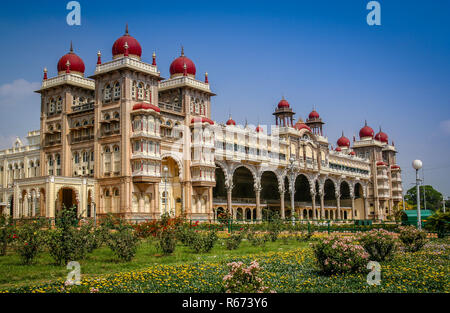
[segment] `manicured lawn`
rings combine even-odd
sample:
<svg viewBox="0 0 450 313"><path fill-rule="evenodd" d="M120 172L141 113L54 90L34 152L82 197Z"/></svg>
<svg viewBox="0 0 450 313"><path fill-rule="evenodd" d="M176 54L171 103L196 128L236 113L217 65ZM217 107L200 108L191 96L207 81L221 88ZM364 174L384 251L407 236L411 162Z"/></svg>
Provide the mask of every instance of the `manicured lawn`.
<svg viewBox="0 0 450 313"><path fill-rule="evenodd" d="M177 245L174 255L162 256L157 250L154 242L143 241L139 248L135 258L130 262L123 262L117 259L109 248L104 246L87 255L86 259L82 260L74 260L80 262L82 277L84 277L145 269L150 266L158 264L180 264L197 262L202 261L214 261L223 260L235 256L239 256L261 252L280 251L286 251L298 248L304 244L291 239L287 245L279 241L275 243L270 242L266 243L265 247L253 247L247 241L243 241L238 250L228 250L222 245L223 241L221 239L209 253L202 253L198 254L193 252L188 248L182 245ZM53 259L45 252L39 254L33 265L21 265L19 257L12 251L9 251L7 255L0 258L0 290L23 286L32 285L54 281L60 279L66 279L69 270L64 266L55 265Z"/></svg>
<svg viewBox="0 0 450 313"><path fill-rule="evenodd" d="M267 243L265 248L250 246L248 242L243 242L241 247L235 251L227 251L218 243L210 253L196 254L179 245L174 256L158 256L154 246L142 245L134 261L127 263L117 262L109 249L103 248L96 251L85 260L80 262L83 275L82 286L65 288L63 283L67 270L63 267L51 266L51 260L44 254L38 259L37 264L29 267L17 265L19 259L9 256L0 258L1 290L13 292L89 292L93 287L100 292L224 292L223 278L228 272L227 263L231 261L242 261L248 264L253 260L257 260L263 269L262 276L266 285L277 292L446 292L450 292L450 245L448 241L434 239L421 251L414 253L398 252L393 260L381 263L381 286L369 286L366 281L367 273L329 276L324 276L317 272L312 251L308 243L300 243L292 239L286 245L280 240L275 243ZM11 287L15 284L27 287L17 289ZM53 283L41 284L52 279Z"/></svg>

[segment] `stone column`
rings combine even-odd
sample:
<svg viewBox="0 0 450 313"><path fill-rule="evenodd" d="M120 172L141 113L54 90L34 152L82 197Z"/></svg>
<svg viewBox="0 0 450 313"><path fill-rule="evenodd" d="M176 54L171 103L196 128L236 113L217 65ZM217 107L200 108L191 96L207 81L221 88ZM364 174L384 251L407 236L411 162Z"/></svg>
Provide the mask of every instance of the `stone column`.
<svg viewBox="0 0 450 313"><path fill-rule="evenodd" d="M284 192L283 190L280 194L280 205L281 215L281 219L285 220L285 211L284 196Z"/></svg>
<svg viewBox="0 0 450 313"><path fill-rule="evenodd" d="M340 219L338 220L342 219L342 216L340 206L340 194L336 194L337 206L337 219Z"/></svg>
<svg viewBox="0 0 450 313"><path fill-rule="evenodd" d="M315 202L316 198L315 200L316 193L314 192L311 193L312 203L312 218L315 220L317 218L316 213L316 206Z"/></svg>
<svg viewBox="0 0 450 313"><path fill-rule="evenodd" d="M355 209L355 199L354 195L351 195L351 201L352 215L352 219L355 219L356 213L355 215L356 210Z"/></svg>
<svg viewBox="0 0 450 313"><path fill-rule="evenodd" d="M324 202L324 195L323 191L320 195L320 199L321 213L322 218L325 218Z"/></svg>
<svg viewBox="0 0 450 313"><path fill-rule="evenodd" d="M231 213L232 215L232 188L234 187L230 186L232 187L227 187L227 209L230 215Z"/></svg>
<svg viewBox="0 0 450 313"><path fill-rule="evenodd" d="M260 195L261 189L258 185L256 188L255 186L256 203L257 219L260 220L262 219L262 215L260 203Z"/></svg>

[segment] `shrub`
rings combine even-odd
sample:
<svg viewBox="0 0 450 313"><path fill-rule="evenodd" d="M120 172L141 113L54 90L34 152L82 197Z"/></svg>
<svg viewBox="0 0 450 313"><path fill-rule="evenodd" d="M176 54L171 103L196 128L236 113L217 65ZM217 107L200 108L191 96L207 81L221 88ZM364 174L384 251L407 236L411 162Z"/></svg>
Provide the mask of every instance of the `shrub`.
<svg viewBox="0 0 450 313"><path fill-rule="evenodd" d="M188 246L198 253L199 252L209 252L213 247L218 238L217 234L215 230L210 231L205 233L202 233L197 231L194 236L192 236L188 244Z"/></svg>
<svg viewBox="0 0 450 313"><path fill-rule="evenodd" d="M308 232L303 232L301 233L296 235L296 237L297 241L301 242L305 242L311 239L312 233Z"/></svg>
<svg viewBox="0 0 450 313"><path fill-rule="evenodd" d="M239 246L243 239L245 234L243 231L239 231L241 232L235 232L230 234L230 235L225 241L225 245L227 250L236 250Z"/></svg>
<svg viewBox="0 0 450 313"><path fill-rule="evenodd" d="M403 226L398 228L400 233L399 238L402 242L404 245L406 250L410 252L416 252L418 251L426 244L427 240L426 238L427 236L426 232L422 230L418 230L416 227L412 226Z"/></svg>
<svg viewBox="0 0 450 313"><path fill-rule="evenodd" d="M176 235L174 230L169 228L168 228L161 230L158 235L158 242L157 246L160 251L164 254L170 254L174 252L176 247Z"/></svg>
<svg viewBox="0 0 450 313"><path fill-rule="evenodd" d="M45 241L49 251L49 253L55 261L56 264L65 264L72 261L84 258L86 254L92 247L88 246L93 243L89 237L93 227L92 224L86 224L80 227L80 229L77 228L79 221L75 208L70 208L61 210L55 220L55 228L50 229L46 232Z"/></svg>
<svg viewBox="0 0 450 313"><path fill-rule="evenodd" d="M448 234L450 233L450 212L437 212L427 218L425 224L425 228L429 230L437 233L438 237L439 238L443 238Z"/></svg>
<svg viewBox="0 0 450 313"><path fill-rule="evenodd" d="M377 230L372 230L362 235L359 240L364 248L370 256L370 260L377 261L382 261L392 259L393 256L397 247L397 241L395 233L389 232L383 229Z"/></svg>
<svg viewBox="0 0 450 313"><path fill-rule="evenodd" d="M279 212L276 212L272 213L269 220L268 227L267 227L270 240L274 243L276 241L283 227L283 224L278 213Z"/></svg>
<svg viewBox="0 0 450 313"><path fill-rule="evenodd" d="M131 261L135 255L138 247L139 239L132 228L130 226L124 225L110 234L108 242L107 241L108 245L115 255L120 259L124 261Z"/></svg>
<svg viewBox="0 0 450 313"><path fill-rule="evenodd" d="M153 220L155 221L148 221L141 223L133 225L133 227L137 236L141 238L147 238L151 236L153 237L157 237L157 235L160 230L160 226L158 222L159 221Z"/></svg>
<svg viewBox="0 0 450 313"><path fill-rule="evenodd" d="M193 227L197 227L197 224L190 225L188 224L184 224L174 229L176 237L183 245L188 246L189 244L192 240L195 235L195 231L194 231Z"/></svg>
<svg viewBox="0 0 450 313"><path fill-rule="evenodd" d="M39 221L34 221L30 222L20 222L21 225L17 227L15 233L16 235L14 239L14 247L17 253L18 253L24 264L30 264L34 259L41 249L41 245L43 240L42 231L40 230L42 223Z"/></svg>
<svg viewBox="0 0 450 313"><path fill-rule="evenodd" d="M14 227L12 221L12 217L8 217L4 215L0 215L0 256L4 256L6 253L7 247L13 240L15 236L14 231Z"/></svg>
<svg viewBox="0 0 450 313"><path fill-rule="evenodd" d="M262 278L260 276L261 272L261 268L257 261L252 261L248 267L242 262L234 262L226 264L230 267L230 271L223 279L224 283L224 287L227 293L258 293L269 292L268 287L264 286Z"/></svg>
<svg viewBox="0 0 450 313"><path fill-rule="evenodd" d="M252 231L250 231L247 236L247 238L252 246L264 246L266 242L270 240L269 235L267 234L257 234L256 232Z"/></svg>
<svg viewBox="0 0 450 313"><path fill-rule="evenodd" d="M323 274L328 274L354 272L362 272L367 264L369 256L362 246L353 242L355 238L349 237L339 237L335 235L318 242L313 245L313 251L316 259L316 263Z"/></svg>

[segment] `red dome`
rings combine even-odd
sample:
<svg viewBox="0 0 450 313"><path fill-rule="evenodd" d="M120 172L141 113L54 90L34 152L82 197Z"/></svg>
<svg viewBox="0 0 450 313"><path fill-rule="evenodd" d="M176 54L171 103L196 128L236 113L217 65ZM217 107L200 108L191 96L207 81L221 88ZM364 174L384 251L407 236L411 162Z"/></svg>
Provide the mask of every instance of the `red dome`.
<svg viewBox="0 0 450 313"><path fill-rule="evenodd" d="M337 142L338 146L343 147L350 147L350 141L347 137L346 138L342 132L342 135L338 140Z"/></svg>
<svg viewBox="0 0 450 313"><path fill-rule="evenodd" d="M294 126L295 129L299 130L306 129L311 132L311 131L310 127L305 124L304 123L299 121L300 122L297 122Z"/></svg>
<svg viewBox="0 0 450 313"><path fill-rule="evenodd" d="M356 155L355 151L351 151L350 154L351 155L353 156Z"/></svg>
<svg viewBox="0 0 450 313"><path fill-rule="evenodd" d="M141 46L137 40L133 37L129 35L128 30L128 24L126 27L126 31L125 35L116 40L112 48L112 52L113 56L114 57L125 54L125 43L127 43L128 47L128 54L131 55L135 55L139 57L141 57L142 53L142 49Z"/></svg>
<svg viewBox="0 0 450 313"><path fill-rule="evenodd" d="M381 128L379 132L379 133L376 134L375 137L376 140L386 143L388 143L388 135L385 133L381 131Z"/></svg>
<svg viewBox="0 0 450 313"><path fill-rule="evenodd" d="M214 125L214 123L211 119L204 117L195 117L191 119L191 122L192 124L197 123L208 123L212 125Z"/></svg>
<svg viewBox="0 0 450 313"><path fill-rule="evenodd" d="M388 165L384 162L382 161L380 161L375 164L378 166L386 166Z"/></svg>
<svg viewBox="0 0 450 313"><path fill-rule="evenodd" d="M263 132L263 128L261 126L257 126L259 127L256 127L256 132L257 132L260 133L258 132Z"/></svg>
<svg viewBox="0 0 450 313"><path fill-rule="evenodd" d="M70 52L62 57L60 59L57 65L57 67L58 73L65 72L67 69L67 62L68 60L70 64L69 68L71 72L78 72L84 74L85 70L85 65L82 59L77 55L73 52L73 48L71 43L71 45Z"/></svg>
<svg viewBox="0 0 450 313"><path fill-rule="evenodd" d="M289 108L290 106L290 105L287 100L284 99L284 96L283 98L278 104L278 108Z"/></svg>
<svg viewBox="0 0 450 313"><path fill-rule="evenodd" d="M182 47L181 56L177 58L171 63L170 68L170 72L171 76L175 75L176 74L184 74L184 67L186 64L186 73L195 76L196 72L196 68L195 65L192 60L191 60L184 55L184 50Z"/></svg>
<svg viewBox="0 0 450 313"><path fill-rule="evenodd" d="M151 109L157 112L160 112L160 108L154 105L148 103L142 102L140 103L138 103L133 106L133 111L136 110L146 110Z"/></svg>
<svg viewBox="0 0 450 313"><path fill-rule="evenodd" d="M365 122L365 126L362 128L361 129L359 133L360 138L369 137L373 138L374 134L374 132L372 128L368 126L367 127L367 122Z"/></svg>
<svg viewBox="0 0 450 313"><path fill-rule="evenodd" d="M339 147L338 147L334 150L340 152L343 150Z"/></svg>
<svg viewBox="0 0 450 313"><path fill-rule="evenodd" d="M317 111L314 109L309 115L309 119L315 119L320 117Z"/></svg>
<svg viewBox="0 0 450 313"><path fill-rule="evenodd" d="M397 165L393 165L392 164L391 169L399 169L401 168Z"/></svg>
<svg viewBox="0 0 450 313"><path fill-rule="evenodd" d="M230 117L228 121L227 120L226 125L231 125L235 126L236 124L236 122Z"/></svg>

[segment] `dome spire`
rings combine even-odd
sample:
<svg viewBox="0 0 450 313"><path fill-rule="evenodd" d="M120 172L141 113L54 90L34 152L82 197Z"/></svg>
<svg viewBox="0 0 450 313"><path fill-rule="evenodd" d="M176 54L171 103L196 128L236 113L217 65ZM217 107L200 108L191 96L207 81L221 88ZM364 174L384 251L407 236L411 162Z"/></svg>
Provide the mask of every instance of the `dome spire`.
<svg viewBox="0 0 450 313"><path fill-rule="evenodd" d="M129 35L128 24L127 22L126 25L125 36L128 36Z"/></svg>
<svg viewBox="0 0 450 313"><path fill-rule="evenodd" d="M152 65L156 66L157 65L156 62L156 53L154 52L153 51L152 60L153 58Z"/></svg>
<svg viewBox="0 0 450 313"><path fill-rule="evenodd" d="M182 44L181 49L181 57L184 57L185 56L184 51L184 47Z"/></svg>
<svg viewBox="0 0 450 313"><path fill-rule="evenodd" d="M71 39L70 48L70 53L74 53L73 47L73 43Z"/></svg>

